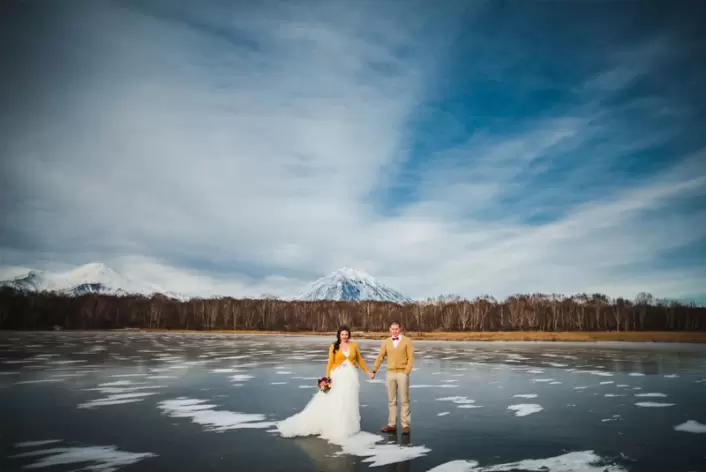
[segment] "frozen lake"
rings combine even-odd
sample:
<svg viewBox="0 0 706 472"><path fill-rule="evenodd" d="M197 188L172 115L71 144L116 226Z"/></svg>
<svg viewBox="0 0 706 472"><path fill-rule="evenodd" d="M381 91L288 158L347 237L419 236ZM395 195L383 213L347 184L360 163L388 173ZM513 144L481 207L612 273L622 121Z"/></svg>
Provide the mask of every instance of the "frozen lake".
<svg viewBox="0 0 706 472"><path fill-rule="evenodd" d="M706 346L646 344L486 343L415 342L417 359L411 379L412 435L407 439L377 433L387 417L384 369L373 383L361 374L362 434L340 447L315 438L285 439L272 432L272 424L302 409L315 392L315 379L324 374L329 338L131 333L28 333L0 332L0 471L41 470L212 471L340 471L371 470L455 472L502 471L706 471ZM379 341L358 341L370 366L377 352Z"/></svg>

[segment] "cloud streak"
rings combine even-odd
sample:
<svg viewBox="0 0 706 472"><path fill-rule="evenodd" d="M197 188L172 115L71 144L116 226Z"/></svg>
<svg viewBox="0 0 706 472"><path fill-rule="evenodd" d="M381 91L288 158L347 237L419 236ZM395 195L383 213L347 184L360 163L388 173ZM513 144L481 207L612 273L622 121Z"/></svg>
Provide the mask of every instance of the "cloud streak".
<svg viewBox="0 0 706 472"><path fill-rule="evenodd" d="M671 297L698 297L706 280L704 269L669 263L670 252L683 249L704 260L698 247L706 238L703 222L706 142L693 121L705 113L701 104L689 102L670 85L682 79L680 73L655 79L655 70L677 61L669 53L685 41L678 31L645 35L623 51L587 50L581 74L547 75L535 68L557 66L552 50L538 51L531 61L515 49L515 36L497 36L481 24L501 20L489 5L469 9L461 2L439 10L423 2L406 5L328 2L312 9L275 2L245 8L214 2L197 10L160 2L111 6L93 4L81 10L65 6L47 6L48 30L38 39L20 26L36 17L19 5L13 12L16 26L9 34L23 53L10 80L18 94L0 93L0 120L5 151L0 230L0 263L7 274L21 266L54 268L102 260L129 277L192 295L296 295L314 278L345 265L361 268L413 299L449 293L503 297L518 292L599 292L632 298L640 290ZM37 64L46 61L63 64L54 77L36 78ZM491 44L494 55L469 56L476 44ZM683 72L695 83L703 68ZM515 104L515 115L499 113ZM691 60L700 50L678 56Z"/></svg>

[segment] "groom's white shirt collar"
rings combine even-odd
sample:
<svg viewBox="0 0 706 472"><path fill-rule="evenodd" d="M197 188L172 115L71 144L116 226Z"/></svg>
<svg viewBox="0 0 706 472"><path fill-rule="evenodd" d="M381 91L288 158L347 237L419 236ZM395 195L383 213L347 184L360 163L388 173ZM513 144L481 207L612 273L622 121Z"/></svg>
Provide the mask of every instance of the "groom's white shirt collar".
<svg viewBox="0 0 706 472"><path fill-rule="evenodd" d="M396 337L398 337L398 340L396 341L392 340L394 347L397 347L402 338L402 334L400 334ZM390 339L394 338L394 336L391 336Z"/></svg>

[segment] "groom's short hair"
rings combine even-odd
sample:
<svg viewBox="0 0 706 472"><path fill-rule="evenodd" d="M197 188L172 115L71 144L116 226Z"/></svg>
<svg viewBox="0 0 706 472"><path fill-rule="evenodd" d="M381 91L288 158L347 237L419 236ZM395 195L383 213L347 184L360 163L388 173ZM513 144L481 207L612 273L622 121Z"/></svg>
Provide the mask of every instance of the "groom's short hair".
<svg viewBox="0 0 706 472"><path fill-rule="evenodd" d="M391 321L389 325L390 327L394 325L396 325L400 327L401 327L401 323L399 321L395 320L394 320L392 321Z"/></svg>

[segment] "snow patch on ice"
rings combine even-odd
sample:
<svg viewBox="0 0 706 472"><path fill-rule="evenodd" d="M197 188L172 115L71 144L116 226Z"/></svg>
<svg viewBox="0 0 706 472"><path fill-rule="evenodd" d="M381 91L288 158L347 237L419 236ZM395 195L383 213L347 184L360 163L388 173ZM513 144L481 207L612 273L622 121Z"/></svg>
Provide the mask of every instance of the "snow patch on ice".
<svg viewBox="0 0 706 472"><path fill-rule="evenodd" d="M112 472L123 466L134 464L146 458L157 457L155 453L134 453L117 450L116 446L89 446L87 447L77 447L55 448L31 451L9 456L11 458L19 458L41 456L46 456L23 468L39 468L70 464L87 464L84 470L89 470L97 472Z"/></svg>
<svg viewBox="0 0 706 472"><path fill-rule="evenodd" d="M694 420L689 420L685 422L678 425L674 427L674 430L683 432L698 433L706 433L706 424L702 424Z"/></svg>
<svg viewBox="0 0 706 472"><path fill-rule="evenodd" d="M335 455L352 455L365 458L361 462L370 463L370 467L377 467L411 460L425 455L432 450L424 446L405 446L394 444L377 444L386 439L381 436L365 432L360 432L342 441L332 441L332 444L339 446L342 450Z"/></svg>
<svg viewBox="0 0 706 472"><path fill-rule="evenodd" d="M521 417L536 413L542 411L544 408L537 404L518 404L514 405L511 405L506 408L515 412L515 416Z"/></svg>
<svg viewBox="0 0 706 472"><path fill-rule="evenodd" d="M253 378L255 378L250 374L235 374L237 375L230 376L230 379L234 381L240 381L249 380Z"/></svg>
<svg viewBox="0 0 706 472"><path fill-rule="evenodd" d="M33 447L60 442L62 441L58 439L53 439L51 440L43 440L31 441L19 442L14 444L14 447Z"/></svg>
<svg viewBox="0 0 706 472"><path fill-rule="evenodd" d="M144 397L156 394L156 392L144 392L140 393L126 393L109 395L105 397L92 400L79 404L77 408L87 409L96 407L121 404L142 401Z"/></svg>
<svg viewBox="0 0 706 472"><path fill-rule="evenodd" d="M479 462L474 460L454 460L432 468L427 472L508 472L522 470L522 471L545 472L626 472L625 468L617 465L599 464L606 461L592 451L577 451L550 458L540 459L527 459L517 462L483 466L479 466Z"/></svg>
<svg viewBox="0 0 706 472"><path fill-rule="evenodd" d="M215 405L209 404L204 404L205 400L187 398L183 397L160 402L158 407L171 417L180 418L191 418L192 422L203 426L206 431L212 431L221 432L234 429L256 429L272 427L276 423L266 421L265 415L234 412L223 410L215 410Z"/></svg>
<svg viewBox="0 0 706 472"><path fill-rule="evenodd" d="M471 404L475 403L475 400L462 396L452 396L450 397L446 397L438 398L435 400L440 401L448 401L453 402L453 403L458 405Z"/></svg>

